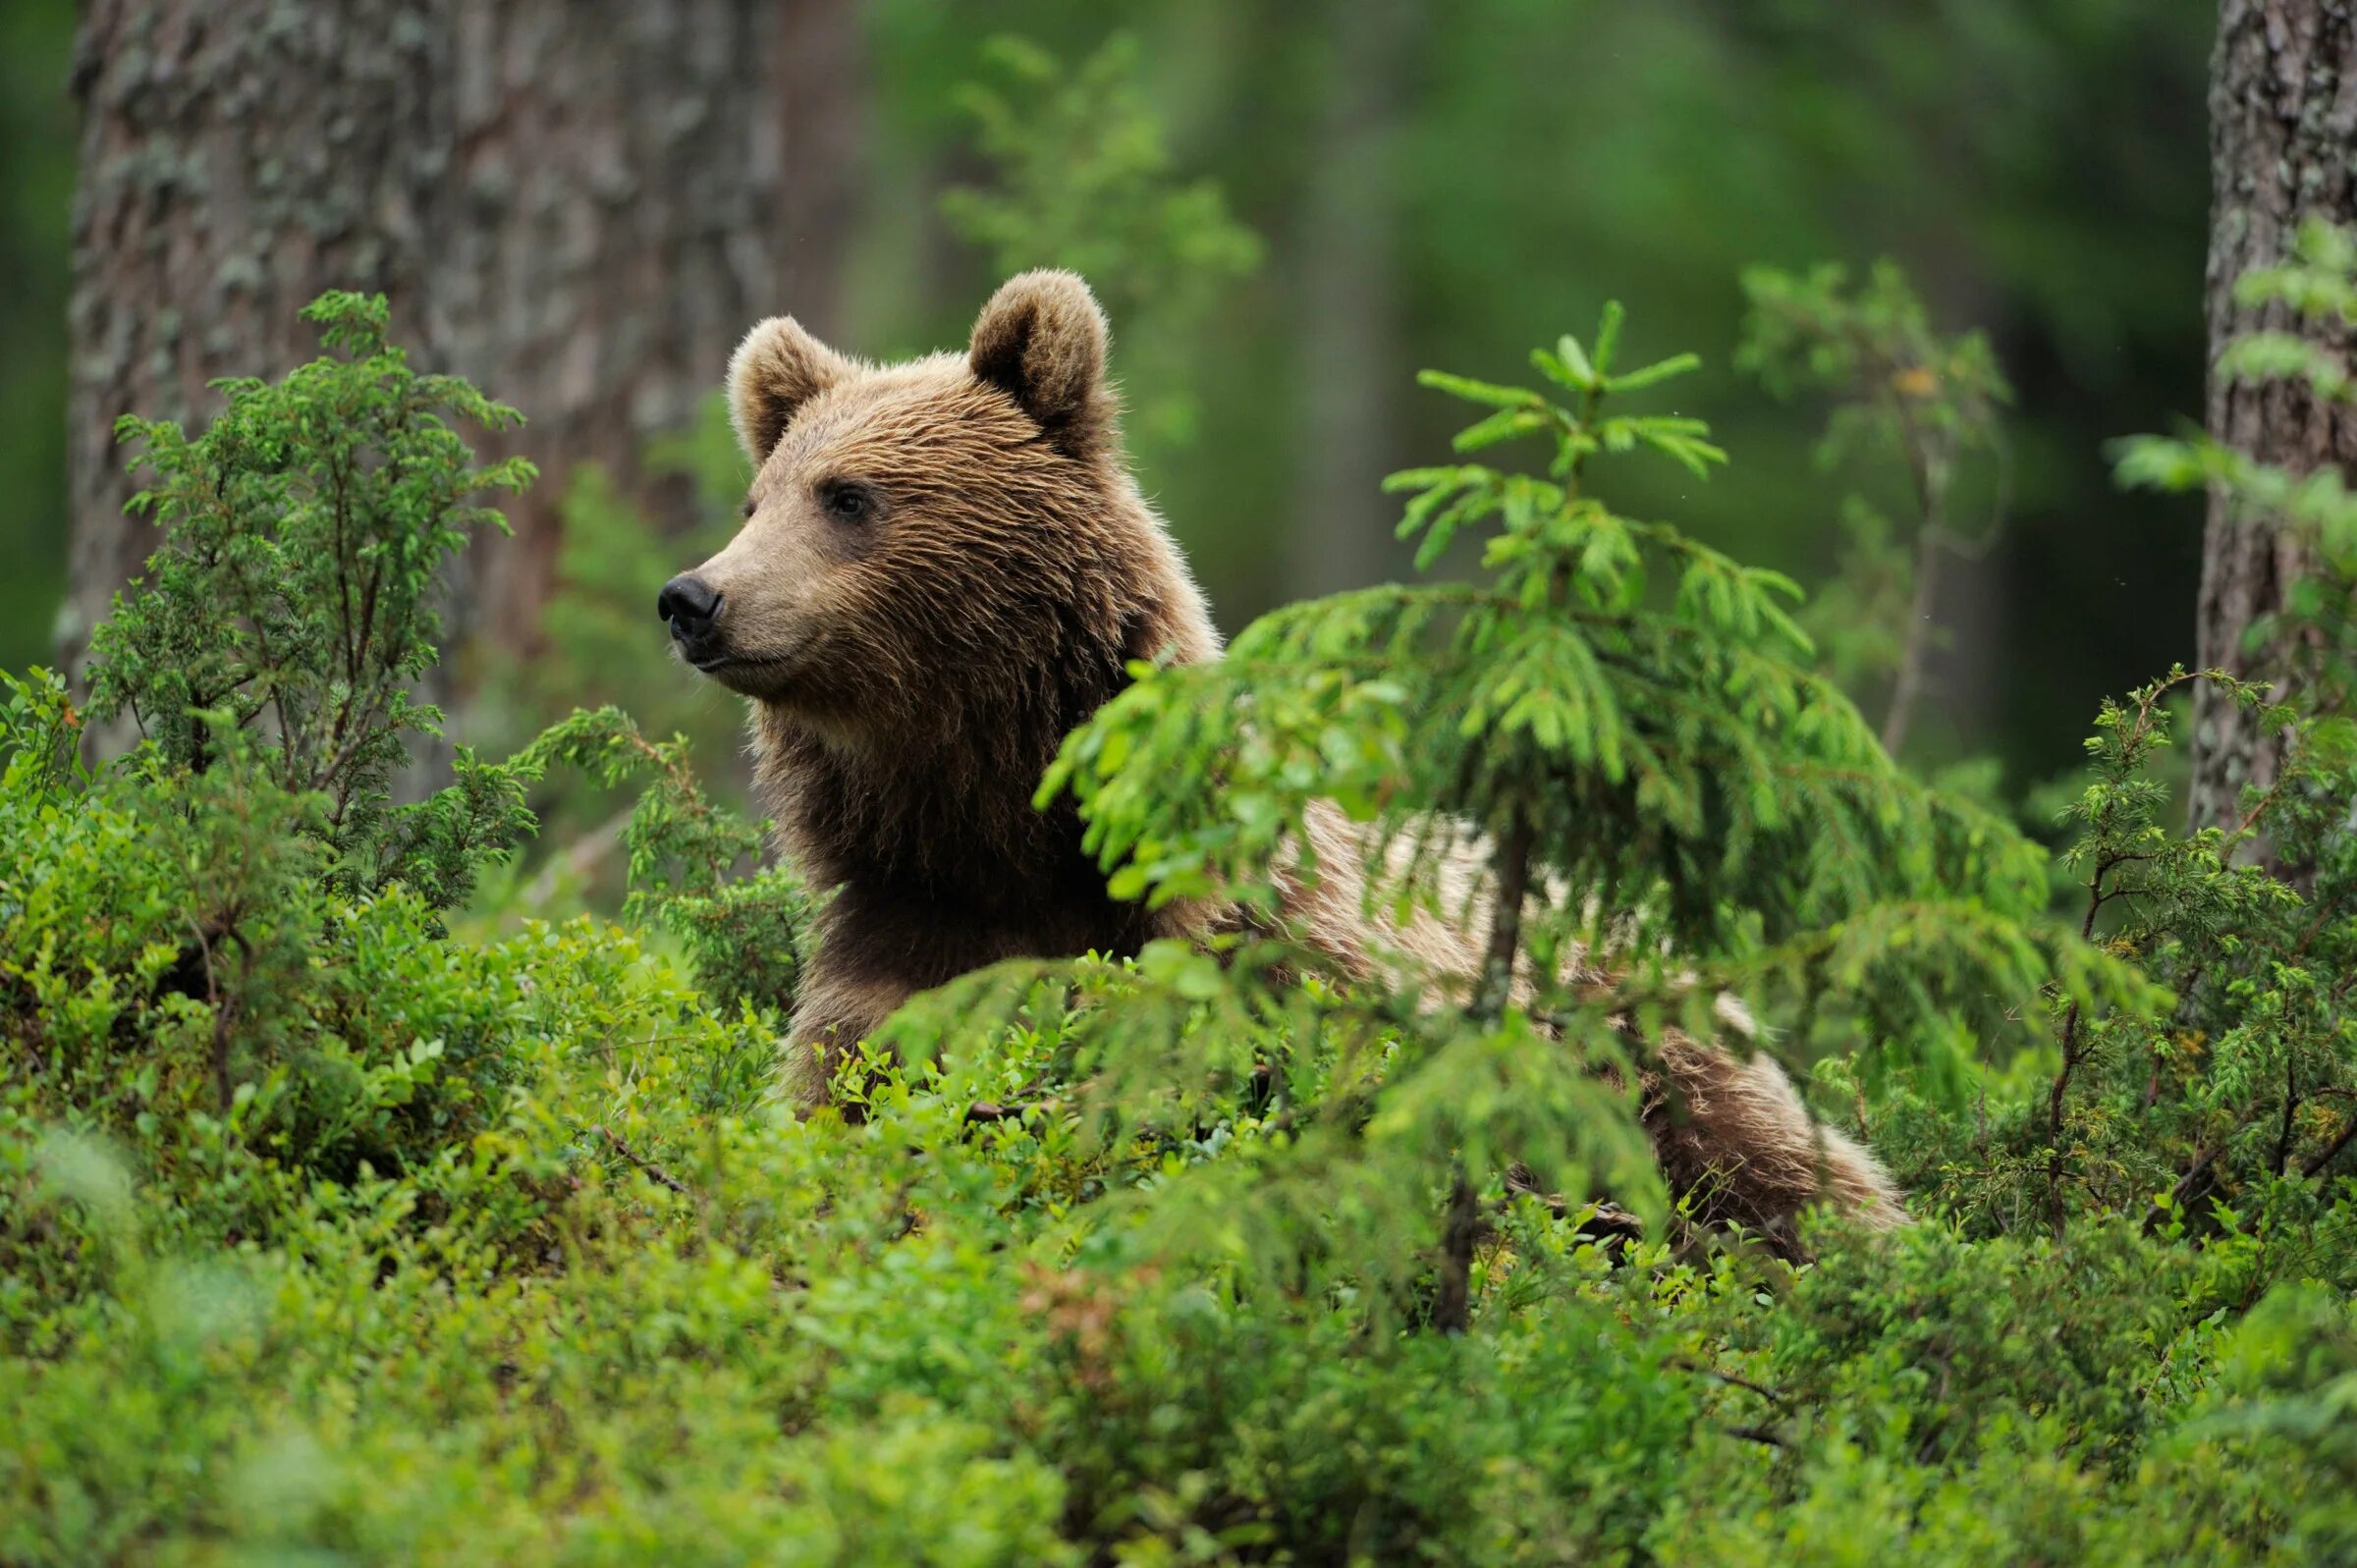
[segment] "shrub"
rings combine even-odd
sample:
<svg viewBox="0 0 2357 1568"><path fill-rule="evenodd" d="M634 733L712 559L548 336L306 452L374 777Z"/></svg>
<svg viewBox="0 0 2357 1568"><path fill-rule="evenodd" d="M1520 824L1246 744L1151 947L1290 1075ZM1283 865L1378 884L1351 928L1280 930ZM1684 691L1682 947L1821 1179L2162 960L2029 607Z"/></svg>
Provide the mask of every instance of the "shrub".
<svg viewBox="0 0 2357 1568"><path fill-rule="evenodd" d="M194 439L166 424L125 420L160 480L135 502L162 522L163 544L93 641L93 709L133 715L147 739L120 762L92 771L77 755L82 721L55 676L8 677L0 828L12 849L0 881L0 995L12 1047L4 1113L19 1137L107 1139L189 1235L271 1236L310 1182L401 1177L417 1185L411 1201L476 1174L474 1142L497 1124L538 1056L597 1023L568 1008L593 984L626 1006L646 989L621 932L477 946L445 939L449 908L532 827L523 791L562 751L564 734L503 765L458 753L455 783L416 801L395 803L396 781L440 718L411 688L434 660L432 584L468 526L490 520L468 498L531 477L520 461L477 468L451 420L500 426L516 416L453 378L417 375L384 337L384 300L330 294L309 309L333 351L274 384L233 382L225 413ZM767 881L683 905L708 929L760 938L761 957L738 960L748 988L790 979L792 942L767 946L799 916L799 889ZM694 796L649 831L647 854L715 838L748 848L758 836ZM700 1020L711 1050L735 1054L714 1015L658 977L650 1017ZM39 1206L22 1190L7 1201L27 1215Z"/></svg>
<svg viewBox="0 0 2357 1568"><path fill-rule="evenodd" d="M521 417L451 376L418 376L386 341L384 299L330 293L304 310L336 354L308 363L278 383L228 381L229 407L193 441L173 423L125 417L117 434L139 443L157 484L135 495L132 510L156 514L168 537L125 605L92 634L92 711L101 718L129 713L166 767L203 773L223 743L220 729L269 730L251 756L279 791L320 797L316 832L337 888L366 893L402 881L439 908L465 897L476 860L512 846L528 828L518 779L459 754L456 784L410 806L392 805L393 776L407 760L406 735L438 733L440 715L411 690L432 662L438 622L430 599L441 567L473 526L497 518L472 498L528 484L533 469L520 458L477 469L451 420L506 429Z"/></svg>

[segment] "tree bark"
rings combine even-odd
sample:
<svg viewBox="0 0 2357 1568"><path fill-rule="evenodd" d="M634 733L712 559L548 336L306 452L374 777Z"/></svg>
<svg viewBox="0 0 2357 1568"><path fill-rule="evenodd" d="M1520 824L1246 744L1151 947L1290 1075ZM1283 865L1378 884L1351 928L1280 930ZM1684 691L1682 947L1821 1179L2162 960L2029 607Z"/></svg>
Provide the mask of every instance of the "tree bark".
<svg viewBox="0 0 2357 1568"><path fill-rule="evenodd" d="M2261 328L2319 333L2279 304L2254 310L2235 304L2234 286L2244 271L2285 259L2301 222L2313 215L2343 226L2357 221L2357 8L2350 0L2222 0L2211 93L2214 210L2206 280L2212 369L2206 421L2211 437L2263 462L2303 473L2357 463L2357 416L2319 402L2302 383L2236 383L2217 374L2215 356L2233 341ZM2233 512L2225 496L2213 492L2207 516L2197 628L2199 663L2253 678L2280 678L2292 648L2247 646L2253 622L2282 609L2289 585L2314 567L2311 550L2290 534ZM2189 814L2194 827L2235 826L2241 789L2272 786L2285 763L2282 737L2264 735L2248 714L2197 684ZM2330 347L2345 352L2351 346L2340 332Z"/></svg>
<svg viewBox="0 0 2357 1568"><path fill-rule="evenodd" d="M542 483L508 509L514 538L486 540L462 572L447 626L512 653L528 650L553 574L566 472L579 461L603 461L667 523L686 522L686 490L652 480L639 461L648 436L687 424L751 320L782 309L827 322L852 182L858 37L851 0L356 0L313 8L261 0L92 0L78 44L75 87L84 109L70 314L70 590L60 657L76 669L91 626L154 544L150 525L121 512L132 487L110 426L125 411L200 422L220 406L205 384L220 375L276 375L317 351L299 307L329 287L387 294L396 335L421 366L463 374L527 415L511 445L542 466Z"/></svg>

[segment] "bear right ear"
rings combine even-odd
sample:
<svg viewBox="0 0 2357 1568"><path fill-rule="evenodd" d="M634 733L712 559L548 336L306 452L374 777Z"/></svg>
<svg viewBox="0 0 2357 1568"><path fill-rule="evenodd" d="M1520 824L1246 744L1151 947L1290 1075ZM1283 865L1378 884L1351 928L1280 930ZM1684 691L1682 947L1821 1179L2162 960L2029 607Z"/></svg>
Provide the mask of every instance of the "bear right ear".
<svg viewBox="0 0 2357 1568"><path fill-rule="evenodd" d="M810 398L843 378L851 367L849 361L820 343L789 316L763 320L746 337L732 356L728 377L730 410L736 433L750 461L758 468L776 446L797 408Z"/></svg>
<svg viewBox="0 0 2357 1568"><path fill-rule="evenodd" d="M1087 460L1113 441L1117 402L1106 378L1108 327L1103 311L1081 278L1067 270L1035 270L1008 279L984 306L973 329L968 363L976 378L1009 394L1066 455Z"/></svg>

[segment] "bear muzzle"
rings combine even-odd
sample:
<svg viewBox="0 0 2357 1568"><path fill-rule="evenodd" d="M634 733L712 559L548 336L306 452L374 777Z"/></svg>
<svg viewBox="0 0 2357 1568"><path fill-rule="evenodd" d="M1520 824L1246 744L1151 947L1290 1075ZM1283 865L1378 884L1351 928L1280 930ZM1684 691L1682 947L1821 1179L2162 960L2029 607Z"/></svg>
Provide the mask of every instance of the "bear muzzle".
<svg viewBox="0 0 2357 1568"><path fill-rule="evenodd" d="M724 597L693 573L682 573L665 584L658 597L658 617L668 624L673 639L688 662L701 668L725 659L725 648L717 623Z"/></svg>

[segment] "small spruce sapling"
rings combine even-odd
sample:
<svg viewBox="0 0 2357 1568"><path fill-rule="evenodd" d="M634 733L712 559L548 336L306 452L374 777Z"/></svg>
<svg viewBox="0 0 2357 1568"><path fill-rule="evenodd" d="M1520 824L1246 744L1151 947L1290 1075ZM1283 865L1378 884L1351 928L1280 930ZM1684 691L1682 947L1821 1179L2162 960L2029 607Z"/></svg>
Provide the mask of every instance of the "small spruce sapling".
<svg viewBox="0 0 2357 1568"><path fill-rule="evenodd" d="M1069 742L1042 792L1073 791L1119 892L1164 899L1223 894L1273 909L1273 872L1309 798L1337 800L1408 873L1375 878L1393 899L1439 901L1439 849L1462 827L1487 838L1500 891L1480 1013L1495 1014L1507 955L1560 953L1565 941L1627 954L1625 983L1649 987L1705 962L1741 989L1781 976L1797 997L1841 990L1894 1036L1926 1020L1934 993L2020 996L2065 973L2070 990L2137 988L2087 946L2044 932L2045 853L1993 814L1926 788L1894 767L1849 699L1812 666L1813 644L1788 611L1799 590L1664 523L1623 517L1585 484L1591 458L1648 450L1702 475L1723 460L1696 419L1618 412L1617 402L1690 368L1689 355L1616 374L1618 312L1608 311L1591 351L1570 337L1533 356L1540 373L1570 399L1431 372L1424 383L1491 410L1455 439L1461 453L1535 438L1549 454L1543 474L1468 462L1400 472L1389 484L1412 495L1401 527L1430 568L1462 531L1487 529L1481 580L1379 587L1281 610L1244 630L1219 664L1148 674ZM1532 908L1517 920L1510 892L1519 883ZM1708 998L1696 998L1690 1022L1707 1028ZM2002 1021L1983 1000L1972 1015Z"/></svg>
<svg viewBox="0 0 2357 1568"><path fill-rule="evenodd" d="M2270 921L2283 905L2297 901L2288 890L2257 871L2225 864L2226 836L2215 828L2180 838L2160 822L2169 797L2151 770L2156 752L2170 743L2169 696L2196 678L2218 681L2229 699L2255 707L2265 702L2262 689L2216 673L2198 678L2180 668L2130 694L2127 703L2106 700L2087 747L2094 775L2063 816L2080 831L2061 856L2061 864L2084 889L2072 913L2083 940L2098 940L2156 973L2182 972L2185 951L2211 949ZM2056 1030L2057 1064L2044 1105L2048 1197L2057 1224L2068 1208L2062 1184L2071 1167L2070 1118L2073 1079L2090 1062L2141 1036L2146 1025L2132 1014L2094 1019L2081 1003L2063 1004ZM2275 708L2271 722L2282 724L2289 714Z"/></svg>
<svg viewBox="0 0 2357 1568"><path fill-rule="evenodd" d="M1016 963L971 977L904 1011L890 1037L910 1055L956 1041L943 1094L1064 1108L1105 1140L1183 1141L1219 1126L1240 1152L1158 1183L1151 1230L1178 1255L1206 1248L1286 1290L1390 1282L1363 1302L1423 1301L1424 1322L1461 1328L1480 1296L1479 1212L1532 1186L1579 1205L1606 1192L1660 1218L1661 1194L1638 1119L1637 1086L1665 1028L1718 1036L1715 998L1733 989L1781 1020L1836 994L1900 1059L1921 1029L1960 1018L2003 1029L2047 988L2094 1006L2150 1002L2133 971L2045 922L2046 855L1998 818L1926 789L1893 766L1846 695L1814 670L1791 584L1660 523L1623 517L1588 485L1591 460L1645 451L1703 476L1724 460L1698 420L1621 410L1622 402L1692 367L1687 354L1622 372L1616 308L1588 346L1568 337L1533 357L1549 392L1428 372L1424 383L1486 410L1455 442L1466 460L1393 476L1427 568L1462 534L1485 536L1477 579L1384 586L1288 608L1248 626L1214 664L1133 670L1136 680L1068 740L1039 793L1073 796L1118 896L1224 902L1242 917L1210 954L1155 944L1128 968ZM1477 926L1487 955L1471 996L1402 960L1395 975L1344 973L1284 925L1288 891L1325 875L1302 829L1305 812L1338 808L1359 824L1367 915L1425 909ZM1470 900L1444 869L1468 842L1489 853L1494 894ZM1519 439L1542 447L1540 472L1496 468L1472 456ZM1402 1297L1401 1259L1430 1259L1430 1279ZM1046 1031L1060 1043L1047 1058L1024 1044Z"/></svg>
<svg viewBox="0 0 2357 1568"><path fill-rule="evenodd" d="M1928 1144L1947 1146L1920 1189L1928 1202L1973 1229L2057 1228L2083 1213L2137 1214L2152 1230L2229 1237L2295 1234L2315 1217L2319 1188L2357 1136L2357 1018L2347 1005L2350 973L2357 972L2357 848L2343 830L2350 803L2349 755L2336 721L2305 719L2259 683L2180 669L2104 707L2088 743L2089 774L2060 816L2074 834L2056 861L2064 919L2079 937L2173 995L2174 1007L2113 1006L2055 991L2046 1006L2051 1036L2034 1093L1935 1132ZM2177 796L2161 766L2177 719L2176 700L2198 681L2252 713L2262 730L2295 727L2290 768L2229 827L2180 833L2165 825ZM2314 868L2301 887L2285 882L2240 852L2263 836Z"/></svg>

